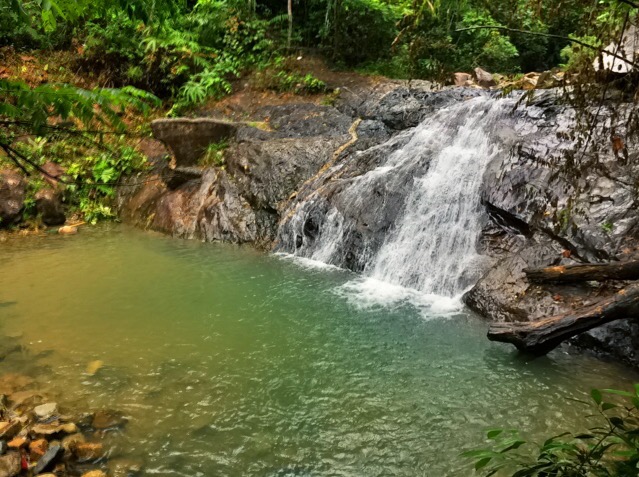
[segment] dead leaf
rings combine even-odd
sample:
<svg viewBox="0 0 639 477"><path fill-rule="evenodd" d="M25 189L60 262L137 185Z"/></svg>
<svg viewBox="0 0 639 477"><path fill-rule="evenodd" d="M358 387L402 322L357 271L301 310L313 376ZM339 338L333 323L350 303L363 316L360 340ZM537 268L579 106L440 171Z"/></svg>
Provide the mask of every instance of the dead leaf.
<svg viewBox="0 0 639 477"><path fill-rule="evenodd" d="M569 250L563 250L562 253L562 257L566 258L570 258L571 256L571 251Z"/></svg>
<svg viewBox="0 0 639 477"><path fill-rule="evenodd" d="M620 136L616 135L613 135L611 139L612 141L612 145L614 154L617 154L625 148L625 145L623 140Z"/></svg>
<svg viewBox="0 0 639 477"><path fill-rule="evenodd" d="M36 58L32 56L25 55L21 55L20 58L22 61L27 62L31 62L36 60Z"/></svg>

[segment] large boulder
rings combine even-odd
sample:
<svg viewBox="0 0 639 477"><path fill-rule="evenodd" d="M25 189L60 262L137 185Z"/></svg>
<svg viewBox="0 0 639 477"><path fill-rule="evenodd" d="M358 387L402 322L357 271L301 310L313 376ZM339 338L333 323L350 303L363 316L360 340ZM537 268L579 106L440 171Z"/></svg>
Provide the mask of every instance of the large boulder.
<svg viewBox="0 0 639 477"><path fill-rule="evenodd" d="M496 86L497 83L494 78L492 74L486 71L481 68L477 67L474 71L476 79L478 85L484 88L490 88Z"/></svg>
<svg viewBox="0 0 639 477"><path fill-rule="evenodd" d="M152 122L151 127L155 138L163 142L173 153L178 166L191 166L196 165L210 144L233 138L239 125L235 123L208 118L177 118L175 119L159 119Z"/></svg>
<svg viewBox="0 0 639 477"><path fill-rule="evenodd" d="M66 217L63 202L63 197L61 191L48 188L44 188L37 192L35 198L37 211L45 225L52 226L61 225L65 223Z"/></svg>
<svg viewBox="0 0 639 477"><path fill-rule="evenodd" d="M17 222L21 219L26 193L26 182L20 174L10 170L0 170L0 228L9 226Z"/></svg>

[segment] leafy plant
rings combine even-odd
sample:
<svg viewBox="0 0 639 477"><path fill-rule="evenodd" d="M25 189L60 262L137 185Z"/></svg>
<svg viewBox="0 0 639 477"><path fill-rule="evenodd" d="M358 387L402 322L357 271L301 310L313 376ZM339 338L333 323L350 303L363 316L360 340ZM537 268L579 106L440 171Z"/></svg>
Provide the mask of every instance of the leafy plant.
<svg viewBox="0 0 639 477"><path fill-rule="evenodd" d="M592 427L586 433L564 433L546 440L532 456L521 451L527 443L516 430L493 429L487 432L487 438L494 443L491 448L467 451L461 455L474 461L475 470L487 476L507 471L514 477L627 477L639 475L639 384L635 384L633 392L610 389L591 391L591 398L594 403L600 424Z"/></svg>
<svg viewBox="0 0 639 477"><path fill-rule="evenodd" d="M224 139L217 142L210 144L207 148L203 156L200 161L200 165L203 166L208 167L212 166L223 167L225 163L225 159L224 154L229 145L228 140Z"/></svg>

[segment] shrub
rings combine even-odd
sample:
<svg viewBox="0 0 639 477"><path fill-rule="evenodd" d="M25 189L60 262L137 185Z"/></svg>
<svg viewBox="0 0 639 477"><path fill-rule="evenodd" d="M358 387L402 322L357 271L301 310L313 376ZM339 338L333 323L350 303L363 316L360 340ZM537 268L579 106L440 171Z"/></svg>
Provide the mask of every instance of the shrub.
<svg viewBox="0 0 639 477"><path fill-rule="evenodd" d="M639 475L639 384L635 384L633 392L614 390L592 390L591 395L601 424L590 428L586 433L564 433L546 440L532 457L520 451L527 444L515 430L496 429L488 431L487 436L494 444L493 448L468 451L461 455L473 459L475 469L488 477L506 469L514 477L614 477L630 477Z"/></svg>

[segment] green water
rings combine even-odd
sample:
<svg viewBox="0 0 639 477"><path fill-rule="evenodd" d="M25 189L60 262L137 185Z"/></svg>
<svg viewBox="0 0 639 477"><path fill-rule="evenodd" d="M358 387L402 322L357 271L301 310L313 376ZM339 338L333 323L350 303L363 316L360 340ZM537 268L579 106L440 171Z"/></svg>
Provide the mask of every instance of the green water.
<svg viewBox="0 0 639 477"><path fill-rule="evenodd" d="M113 437L113 454L143 457L146 475L188 476L465 476L473 473L458 452L482 444L485 428L505 426L521 428L532 438L582 426L582 409L567 397L585 398L590 387L625 387L637 377L624 368L589 357L560 350L532 363L518 357L510 347L485 340L486 323L464 311L439 317L407 304L363 308L338 289L357 277L335 269L315 269L246 248L182 241L115 226L109 228L83 229L78 236L14 237L0 244L0 334L18 336L29 351L0 361L0 372L28 372L61 403L93 409L107 407L123 410L132 419L124 434ZM91 377L85 370L91 360L104 360L104 367Z"/></svg>

